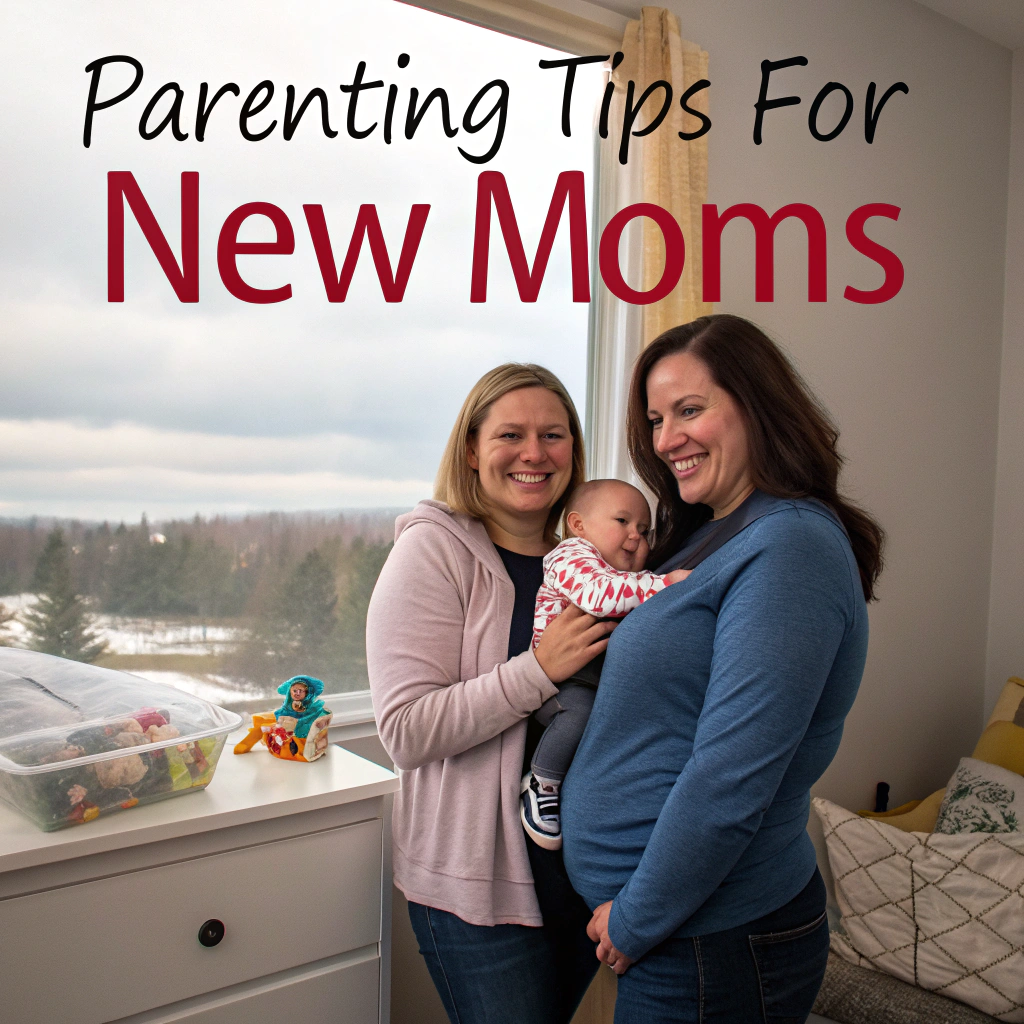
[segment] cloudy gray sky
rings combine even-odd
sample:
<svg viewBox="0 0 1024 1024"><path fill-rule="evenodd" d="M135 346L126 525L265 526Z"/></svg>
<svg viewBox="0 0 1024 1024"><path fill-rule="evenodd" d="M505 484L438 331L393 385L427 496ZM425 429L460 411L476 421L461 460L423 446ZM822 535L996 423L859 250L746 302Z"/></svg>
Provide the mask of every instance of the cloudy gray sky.
<svg viewBox="0 0 1024 1024"><path fill-rule="evenodd" d="M0 518L36 514L127 520L253 510L408 505L428 494L438 456L463 395L483 371L506 359L540 361L560 375L584 412L587 305L571 302L567 232L561 228L538 302L520 303L497 228L493 227L489 301L469 303L476 179L481 169L504 172L530 256L535 247L558 172L591 169L593 109L602 87L598 68L579 73L571 139L558 129L563 73L536 67L552 51L388 0L299 0L291 5L93 1L78 5L44 1L18 7L0 44L3 117L0 150L6 185L0 194ZM350 139L342 126L348 104L337 85L350 82L360 59L367 62L366 78L399 85L396 124L403 118L410 87L447 89L457 124L476 91L498 76L510 84L509 122L499 155L483 167L465 161L456 147L485 152L494 136L493 127L447 139L432 108L413 140ZM200 302L181 305L127 211L125 303L106 302L106 173L131 170L177 255L181 171L200 173ZM285 86L327 91L337 139L323 137L315 103L289 143L276 131L261 143L246 142L238 132L239 99L227 95L210 118L205 142L139 138L138 121L159 86L174 80L184 89L183 128L192 136L200 83L238 83L243 97L262 79L273 80L277 92L255 127L283 114ZM340 268L359 204L376 203L394 264L412 203L432 204L404 303L385 303L365 249L345 304L328 304L302 212L303 203L323 204ZM293 256L239 256L240 273L254 287L293 286L293 298L275 305L247 305L228 294L217 273L217 236L227 214L254 200L273 203L289 215L297 240ZM113 54L131 54L145 67L141 87L126 101L96 114L91 148L81 146L90 61ZM383 117L385 89L360 97L360 128ZM100 80L101 98L128 84L124 68ZM253 218L241 238L270 239L269 221ZM403 51L412 59L404 70L395 63Z"/></svg>

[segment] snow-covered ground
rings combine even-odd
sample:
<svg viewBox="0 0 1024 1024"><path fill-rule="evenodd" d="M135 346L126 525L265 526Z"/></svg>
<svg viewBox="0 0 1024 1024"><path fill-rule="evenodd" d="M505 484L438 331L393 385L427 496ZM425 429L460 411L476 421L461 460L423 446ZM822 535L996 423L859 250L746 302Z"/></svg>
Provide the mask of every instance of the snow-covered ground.
<svg viewBox="0 0 1024 1024"><path fill-rule="evenodd" d="M242 638L243 630L233 627L207 625L194 622L105 615L94 615L94 631L107 642L112 655L220 655ZM238 683L226 677L210 673L189 673L156 669L133 669L126 670L145 679L170 685L216 704L222 704L252 697ZM18 617L11 621L1 642L14 646L22 646L27 640L27 630L19 617L36 603L36 594L26 594L0 596L0 604L17 613Z"/></svg>
<svg viewBox="0 0 1024 1024"><path fill-rule="evenodd" d="M96 631L105 638L113 653L122 654L221 654L238 642L244 632L238 628L181 622L103 615L96 615L95 620Z"/></svg>
<svg viewBox="0 0 1024 1024"><path fill-rule="evenodd" d="M112 653L125 655L166 654L210 655L224 653L242 638L243 630L233 627L207 625L195 622L106 615L102 614L93 616L95 632L105 639ZM0 596L0 604L20 614L35 605L36 595L25 593L14 595ZM10 641L17 645L27 639L27 630L18 617L8 625Z"/></svg>
<svg viewBox="0 0 1024 1024"><path fill-rule="evenodd" d="M230 679L213 674L198 676L177 672L158 670L132 670L132 674L156 682L174 687L215 704L223 704L242 699L251 699L251 695L241 693Z"/></svg>

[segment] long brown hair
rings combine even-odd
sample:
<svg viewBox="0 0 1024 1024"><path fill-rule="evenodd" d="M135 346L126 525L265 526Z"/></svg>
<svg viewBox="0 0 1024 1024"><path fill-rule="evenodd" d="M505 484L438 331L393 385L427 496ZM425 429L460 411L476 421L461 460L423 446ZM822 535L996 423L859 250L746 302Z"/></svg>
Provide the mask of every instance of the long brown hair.
<svg viewBox="0 0 1024 1024"><path fill-rule="evenodd" d="M720 314L700 318L662 333L638 357L631 380L627 417L627 447L636 472L657 497L655 540L648 564L656 566L678 550L689 535L712 516L707 505L685 503L679 495L677 483L668 466L653 450L651 425L648 419L647 378L655 364L667 356L688 350L706 365L714 381L738 402L747 428L751 475L755 487L778 498L816 498L832 508L847 530L867 600L875 600L875 585L882 568L883 530L868 513L838 493L838 476L844 460L837 447L839 433L829 415L784 354L756 325L736 315Z"/></svg>
<svg viewBox="0 0 1024 1024"><path fill-rule="evenodd" d="M476 435L492 404L510 392L523 388L542 387L554 393L560 400L565 409L573 442L571 475L566 489L549 512L545 528L545 539L550 543L555 543L557 527L568 496L586 479L585 460L582 428L572 399L557 376L542 366L528 363L505 363L485 373L469 392L457 417L443 454L434 485L434 499L446 502L453 510L481 519L488 518L488 509L479 487L479 474L468 465L467 452L470 439Z"/></svg>

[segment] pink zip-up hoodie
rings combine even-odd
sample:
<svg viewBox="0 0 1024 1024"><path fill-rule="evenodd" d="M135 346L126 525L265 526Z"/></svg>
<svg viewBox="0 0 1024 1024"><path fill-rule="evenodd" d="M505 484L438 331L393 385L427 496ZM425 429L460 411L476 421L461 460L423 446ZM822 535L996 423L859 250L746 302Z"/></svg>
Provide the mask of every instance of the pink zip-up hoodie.
<svg viewBox="0 0 1024 1024"><path fill-rule="evenodd" d="M450 912L475 925L542 925L519 814L519 797L528 716L557 691L530 650L508 660L508 645L515 590L482 522L434 501L425 501L396 521L396 541L374 589L368 610L366 649L371 693L381 741L400 771L402 785L393 805L394 882L409 900Z"/></svg>

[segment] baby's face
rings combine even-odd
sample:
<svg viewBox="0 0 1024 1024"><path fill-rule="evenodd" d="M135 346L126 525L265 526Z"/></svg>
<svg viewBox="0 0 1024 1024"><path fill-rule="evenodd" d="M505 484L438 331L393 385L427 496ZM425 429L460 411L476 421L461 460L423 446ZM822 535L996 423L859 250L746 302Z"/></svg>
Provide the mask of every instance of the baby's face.
<svg viewBox="0 0 1024 1024"><path fill-rule="evenodd" d="M646 500L637 489L625 483L605 485L589 502L576 533L593 544L612 567L620 571L637 572L643 568L649 553L647 536L650 526L650 514Z"/></svg>

